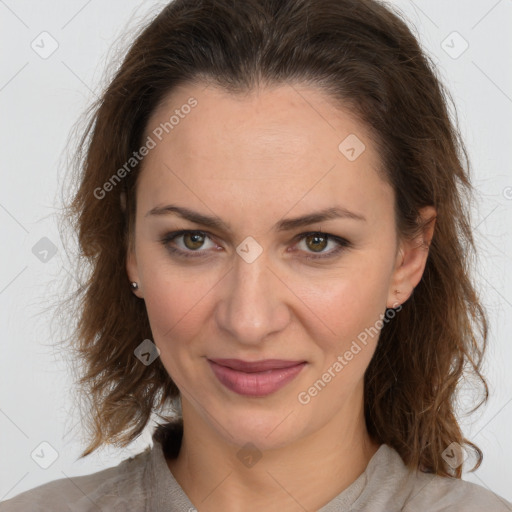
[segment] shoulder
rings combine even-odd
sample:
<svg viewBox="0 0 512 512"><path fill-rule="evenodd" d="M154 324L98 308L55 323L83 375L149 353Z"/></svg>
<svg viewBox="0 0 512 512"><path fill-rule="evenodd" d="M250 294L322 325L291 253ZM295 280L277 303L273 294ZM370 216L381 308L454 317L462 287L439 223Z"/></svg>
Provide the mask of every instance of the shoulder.
<svg viewBox="0 0 512 512"><path fill-rule="evenodd" d="M117 511L142 510L144 506L138 507L137 500L144 502L143 497L144 493L143 478L149 459L152 447L147 447L144 451L123 461L116 466L92 474L55 480L19 494L13 498L0 503L0 512L18 512L30 510L32 512L84 512L102 510Z"/></svg>
<svg viewBox="0 0 512 512"><path fill-rule="evenodd" d="M365 487L354 505L353 510L360 512L394 512L399 510L403 512L488 512L512 512L512 504L484 487L458 478L446 477L411 469L405 465L402 459L396 450L384 443L370 462L364 476L366 483Z"/></svg>
<svg viewBox="0 0 512 512"><path fill-rule="evenodd" d="M465 512L479 512L483 511L504 512L512 512L512 504L496 494L482 486L461 479L446 477L418 472L414 472L412 477L413 483L405 503L404 512L411 512L419 510L428 510L432 512L456 511Z"/></svg>

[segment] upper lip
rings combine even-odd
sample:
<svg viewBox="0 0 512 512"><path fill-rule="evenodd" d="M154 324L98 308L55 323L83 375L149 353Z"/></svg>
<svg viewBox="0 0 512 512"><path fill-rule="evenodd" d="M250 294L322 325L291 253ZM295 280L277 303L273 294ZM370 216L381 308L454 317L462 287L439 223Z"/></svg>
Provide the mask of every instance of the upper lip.
<svg viewBox="0 0 512 512"><path fill-rule="evenodd" d="M215 363L238 371L251 372L259 372L274 369L279 369L292 367L306 362L297 360L297 361L274 359L269 359L250 362L238 359L208 359Z"/></svg>

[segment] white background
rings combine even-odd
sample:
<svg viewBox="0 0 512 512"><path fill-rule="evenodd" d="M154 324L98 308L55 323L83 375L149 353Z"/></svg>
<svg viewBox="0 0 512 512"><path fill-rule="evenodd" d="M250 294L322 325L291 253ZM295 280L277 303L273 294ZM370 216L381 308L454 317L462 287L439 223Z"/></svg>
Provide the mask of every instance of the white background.
<svg viewBox="0 0 512 512"><path fill-rule="evenodd" d="M50 331L50 314L46 309L53 301L52 290L70 272L54 217L66 168L65 152L70 129L101 88L106 64L114 55L112 49L122 35L127 43L148 14L154 15L164 3L119 0L104 2L96 0L48 1L0 0L0 34L3 60L0 72L1 139L2 143L0 202L1 241L0 294L1 340L0 375L0 501L51 480L89 473L114 465L150 444L149 430L126 450L105 449L81 461L75 461L83 447L80 443L80 422L72 403L72 378L65 356L51 344L60 337L58 330ZM448 1L438 0L392 1L403 10L426 50L431 54L456 101L460 125L472 162L473 181L478 190L479 203L473 214L481 260L476 272L491 325L486 370L491 390L489 405L464 424L464 433L484 450L484 464L474 473L466 473L463 478L484 485L512 502L511 470L512 378L509 367L512 360L512 275L510 271L512 248L512 173L510 168L512 137L512 54L511 36L512 2L508 0ZM30 456L42 441L50 444L59 456L47 470L40 467ZM59 43L56 51L44 60L30 46L39 42L44 30ZM44 264L31 250L45 236L58 248L55 255ZM459 57L466 40L469 47Z"/></svg>

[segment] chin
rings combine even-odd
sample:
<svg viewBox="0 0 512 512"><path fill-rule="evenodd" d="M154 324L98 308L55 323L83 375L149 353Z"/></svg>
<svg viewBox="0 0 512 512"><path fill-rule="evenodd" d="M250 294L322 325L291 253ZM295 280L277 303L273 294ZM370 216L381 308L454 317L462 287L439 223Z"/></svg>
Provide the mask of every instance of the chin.
<svg viewBox="0 0 512 512"><path fill-rule="evenodd" d="M218 425L212 425L226 441L240 447L250 443L256 446L261 451L281 448L289 444L298 438L302 429L298 423L295 414L284 407L280 407L273 411L250 411L241 406L239 411L224 411L221 416L227 420L221 429Z"/></svg>

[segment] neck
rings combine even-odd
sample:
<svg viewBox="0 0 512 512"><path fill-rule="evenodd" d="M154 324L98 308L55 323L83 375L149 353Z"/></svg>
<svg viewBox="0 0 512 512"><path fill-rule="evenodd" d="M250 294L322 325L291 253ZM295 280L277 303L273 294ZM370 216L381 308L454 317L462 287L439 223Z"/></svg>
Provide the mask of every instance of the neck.
<svg viewBox="0 0 512 512"><path fill-rule="evenodd" d="M195 506L206 512L229 512L253 510L279 511L296 509L317 510L326 504L348 487L360 476L379 447L369 436L366 428L362 405L358 414L347 423L347 414L339 415L345 421L331 421L320 429L283 447L259 452L255 447L247 446L242 449L230 443L204 421L187 401L183 399L183 438L178 457L167 460L168 467L177 481Z"/></svg>

